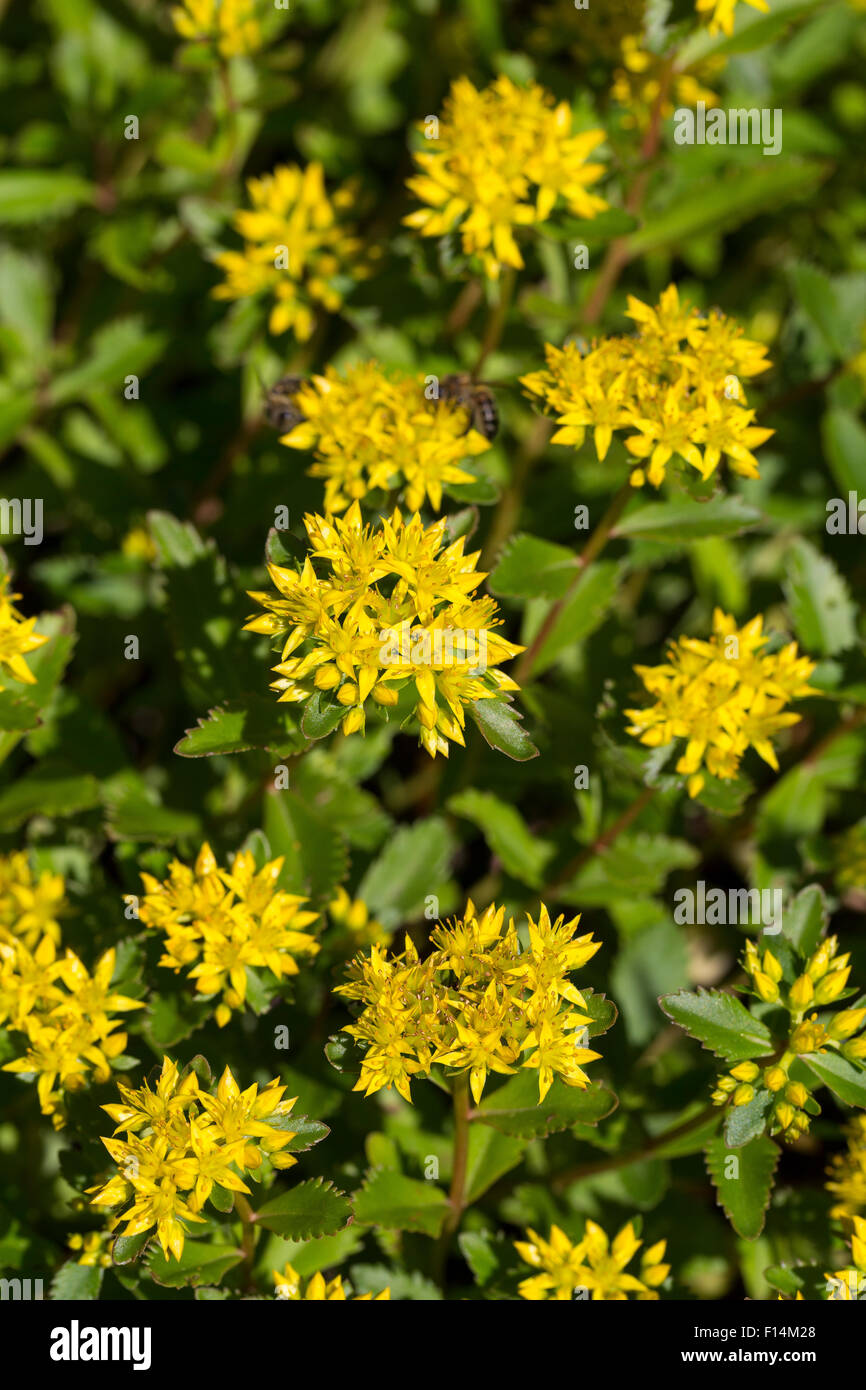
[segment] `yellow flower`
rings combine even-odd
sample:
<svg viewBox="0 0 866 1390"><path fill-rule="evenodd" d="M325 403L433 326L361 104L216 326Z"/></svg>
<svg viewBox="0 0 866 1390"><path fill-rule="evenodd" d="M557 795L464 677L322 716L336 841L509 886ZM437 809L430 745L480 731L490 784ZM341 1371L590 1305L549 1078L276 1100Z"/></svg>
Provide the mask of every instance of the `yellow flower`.
<svg viewBox="0 0 866 1390"><path fill-rule="evenodd" d="M850 1240L852 1255L852 1265L843 1269L825 1273L829 1301L860 1301L866 1289L866 1219L855 1214L851 1219L852 1229Z"/></svg>
<svg viewBox="0 0 866 1390"><path fill-rule="evenodd" d="M73 1233L67 1237L67 1247L78 1255L77 1263L83 1266L108 1268L113 1263L110 1251L114 1222L110 1221L105 1229L92 1231L85 1234Z"/></svg>
<svg viewBox="0 0 866 1390"><path fill-rule="evenodd" d="M747 477L758 477L758 463L753 451L773 433L754 424L755 411L748 408L742 381L769 369L765 347L742 336L742 329L717 311L705 317L680 302L676 285L668 286L655 309L630 295L628 314L638 325L637 336L607 338L588 347L571 340L561 348L546 345L546 368L522 378L523 386L553 411L560 427L551 442L580 448L591 429L598 459L605 459L616 431L626 432L625 446L636 460L630 479L633 486L661 486L670 459L677 455L707 480L725 455L733 471Z"/></svg>
<svg viewBox="0 0 866 1390"><path fill-rule="evenodd" d="M144 526L133 527L124 537L121 546L122 554L129 558L141 560L149 563L156 558L156 547L148 530Z"/></svg>
<svg viewBox="0 0 866 1390"><path fill-rule="evenodd" d="M735 12L738 0L696 0L696 11L701 16L708 16L709 22L709 31L712 36L720 32L730 37L734 31ZM750 7L763 13L770 13L770 7L766 0L744 0Z"/></svg>
<svg viewBox="0 0 866 1390"><path fill-rule="evenodd" d="M303 703L318 692L334 715L345 709L341 722L344 734L365 730L367 701L387 709L407 687L414 690L412 701L420 742L431 756L448 755L449 740L464 745L465 708L480 699L495 699L518 687L497 665L523 650L497 633L501 622L494 599L474 595L485 575L476 571L478 553L464 554L464 537L445 546L445 518L426 528L417 514L406 522L398 509L376 529L363 525L359 503L354 502L342 518L307 516L304 520L312 550L301 571L273 565L267 567L278 594L251 591L249 595L268 611L247 621L246 630L278 638L283 660L273 668L279 678L271 684L282 702Z"/></svg>
<svg viewBox="0 0 866 1390"><path fill-rule="evenodd" d="M866 1212L866 1115L855 1115L845 1127L846 1151L831 1158L827 1171L828 1179L826 1186L828 1191L835 1195L836 1203L831 1209L831 1217L847 1220Z"/></svg>
<svg viewBox="0 0 866 1390"><path fill-rule="evenodd" d="M489 442L471 426L465 407L449 400L427 400L424 375L397 375L372 362L349 368L341 374L331 367L299 388L292 401L304 418L280 441L291 448L314 451L315 459L309 475L325 479L325 512L341 513L354 501L377 489L403 488L406 507L416 512L428 498L432 509L441 510L443 485L472 482L474 476L460 467L460 463L489 449Z"/></svg>
<svg viewBox="0 0 866 1390"><path fill-rule="evenodd" d="M0 855L0 940L12 943L19 941L30 950L46 936L54 943L59 943L61 934L58 918L66 909L65 881L62 876L46 870L35 877L26 852L15 852L8 855Z"/></svg>
<svg viewBox="0 0 866 1390"><path fill-rule="evenodd" d="M317 307L334 314L343 304L342 282L349 275L356 281L369 274L369 262L376 254L375 248L361 261L362 244L346 218L356 203L354 189L346 184L330 197L325 188L323 167L315 162L304 167L281 165L270 174L247 181L252 209L236 212L233 225L244 240L243 250L221 252L214 261L226 274L225 282L212 290L215 298L232 300L264 295L275 301L269 317L269 332L277 335L291 329L298 341L307 341L313 332Z"/></svg>
<svg viewBox="0 0 866 1390"><path fill-rule="evenodd" d="M257 0L182 0L182 4L174 6L171 11L173 23L178 34L190 41L212 43L216 45L221 56L226 58L256 52L262 45L261 29L256 15Z"/></svg>
<svg viewBox="0 0 866 1390"><path fill-rule="evenodd" d="M49 640L48 636L34 632L36 618L24 619L14 606L14 602L21 595L8 592L9 576L5 573L0 576L0 675L4 669L16 680L28 684L35 684L36 680L26 662L25 656L41 647ZM1 683L0 690L6 689Z"/></svg>
<svg viewBox="0 0 866 1390"><path fill-rule="evenodd" d="M437 1064L467 1075L472 1096L479 1104L490 1072L509 1075L520 1067L539 1070L539 1104L557 1075L568 1084L585 1090L590 1080L580 1066L600 1056L583 1044L590 1021L584 999L568 977L600 949L590 934L574 937L580 918L552 920L542 904L537 925L528 917L529 945L522 950L513 919L505 924L505 910L492 905L479 915L470 900L461 919L439 926L431 933L432 952L421 961L408 936L403 953L389 957L376 945L368 956L358 955L349 968L350 983L338 987L336 992L363 1005L359 1020L346 1029L366 1051L356 1088L369 1095L386 1086L411 1101L411 1079Z"/></svg>
<svg viewBox="0 0 866 1390"><path fill-rule="evenodd" d="M214 1094L202 1088L193 1070L181 1079L176 1063L165 1056L156 1093L145 1084L139 1091L119 1086L124 1104L103 1106L127 1139L106 1138L102 1141L119 1171L104 1183L88 1190L93 1206L123 1207L114 1224L124 1223L123 1236L142 1234L154 1226L164 1253L181 1259L188 1223L204 1220L198 1213L216 1185L229 1192L245 1193L244 1172L258 1168L266 1154L276 1168L287 1168L297 1161L282 1151L295 1135L285 1125L296 1100L281 1100L285 1087L275 1078L260 1092L256 1084L241 1092L231 1071L226 1067Z"/></svg>
<svg viewBox="0 0 866 1390"><path fill-rule="evenodd" d="M621 67L614 72L610 97L625 109L624 126L645 129L649 124L659 98L665 73L666 59L645 49L640 34L634 33L621 37ZM719 98L715 92L701 84L706 80L713 80L726 65L726 59L714 57L695 64L691 70L673 72L670 84L670 95L662 101L660 113L662 119L667 119L676 107L695 106L701 100L708 106L717 105Z"/></svg>
<svg viewBox="0 0 866 1390"><path fill-rule="evenodd" d="M302 910L306 898L276 889L284 857L269 861L257 872L253 855L248 850L236 853L230 870L221 870L208 844L204 844L192 869L175 860L169 866L169 877L162 883L148 874L141 874L146 891L138 915L145 926L162 931L166 937L165 952L159 963L176 971L186 967L200 995L222 994L214 1015L219 1026L225 1026L234 1010L245 1007L248 967L269 969L278 980L298 973L297 955L314 956L320 948L314 937L302 929L317 919L318 913Z"/></svg>
<svg viewBox="0 0 866 1390"><path fill-rule="evenodd" d="M503 266L521 268L524 263L514 234L521 228L546 222L559 200L572 215L590 220L608 206L603 199L586 191L605 172L602 163L587 163L588 156L605 138L601 129L572 134L572 113L568 102L556 103L554 97L538 84L519 86L503 75L479 92L466 76L453 81L438 128L422 125L431 147L413 155L421 172L408 181L409 190L426 206L410 214L404 221L425 236L441 236L459 229L465 254L479 257L488 278L497 279Z"/></svg>
<svg viewBox="0 0 866 1390"><path fill-rule="evenodd" d="M633 1292L640 1302L658 1300L656 1289L666 1280L670 1266L663 1263L666 1241L659 1241L644 1252L640 1264L640 1278L627 1272L627 1267L641 1246L632 1222L623 1227L611 1243L605 1231L593 1221L587 1219L583 1239L575 1246L558 1226L553 1225L547 1243L530 1228L527 1232L530 1241L515 1243L515 1247L526 1262L542 1272L521 1282L519 1292L523 1298L533 1301L553 1300L564 1301L572 1299L577 1290L587 1291L593 1301L626 1301Z"/></svg>
<svg viewBox="0 0 866 1390"><path fill-rule="evenodd" d="M272 1275L276 1289L276 1298L283 1301L348 1301L340 1275L326 1282L321 1272L315 1273L302 1290L301 1277L288 1262L283 1271L273 1270ZM354 1296L350 1301L390 1301L390 1288L385 1288L382 1292L374 1296L370 1294Z"/></svg>
<svg viewBox="0 0 866 1390"><path fill-rule="evenodd" d="M359 947L370 944L383 944L389 941L392 934L376 919L371 917L367 904L361 899L352 899L342 886L336 890L336 896L328 905L328 914L335 927L339 929L339 940L341 944L348 944L350 948L346 954L354 954Z"/></svg>
<svg viewBox="0 0 866 1390"><path fill-rule="evenodd" d="M790 701L816 693L807 683L816 664L800 654L794 641L772 654L763 651L769 639L763 632L763 618L758 615L739 630L733 617L716 608L713 618L713 636L707 640L682 637L670 645L667 664L655 667L635 667L649 694L655 697L655 703L642 709L628 709L628 732L650 747L661 747L677 739L686 739L686 748L676 764L676 771L687 775L688 795L696 797L705 783L704 769L721 780L735 779L743 756L750 747L775 770L779 767L771 738L779 731L799 722L799 715L783 711ZM763 998L776 998L775 982L768 976Z"/></svg>

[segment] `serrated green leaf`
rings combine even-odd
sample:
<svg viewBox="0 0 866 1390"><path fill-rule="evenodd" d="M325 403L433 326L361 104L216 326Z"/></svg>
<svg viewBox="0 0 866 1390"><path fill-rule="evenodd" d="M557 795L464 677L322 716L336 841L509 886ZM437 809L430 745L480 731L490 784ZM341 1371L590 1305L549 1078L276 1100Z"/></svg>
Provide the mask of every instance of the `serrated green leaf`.
<svg viewBox="0 0 866 1390"><path fill-rule="evenodd" d="M297 730L286 705L252 696L242 703L236 702L212 708L204 719L199 719L197 727L186 730L185 735L175 746L174 752L183 757L205 757L220 754L230 754L257 748L280 752L299 751L304 745L304 740Z"/></svg>
<svg viewBox="0 0 866 1390"><path fill-rule="evenodd" d="M256 1212L256 1223L283 1237L295 1240L305 1240L335 1233L346 1225L351 1215L352 1209L348 1197L323 1178L315 1178L304 1182L272 1199Z"/></svg>
<svg viewBox="0 0 866 1390"><path fill-rule="evenodd" d="M597 1083L584 1089L569 1086L559 1078L555 1078L543 1101L539 1102L538 1075L536 1069L521 1070L494 1091L485 1094L474 1113L475 1119L507 1134L524 1139L546 1136L568 1128L577 1123L595 1125L614 1111L618 1103L615 1095Z"/></svg>
<svg viewBox="0 0 866 1390"><path fill-rule="evenodd" d="M832 562L807 541L801 539L794 542L786 554L786 591L796 632L802 646L808 652L824 656L831 656L852 646L857 640L856 609L844 580Z"/></svg>
<svg viewBox="0 0 866 1390"><path fill-rule="evenodd" d="M521 721L522 717L512 704L505 699L478 699L468 706L469 714L490 747L505 754L516 761L528 761L538 756L538 751L523 728Z"/></svg>
<svg viewBox="0 0 866 1390"><path fill-rule="evenodd" d="M264 830L274 855L286 857L278 883L287 891L304 895L318 902L329 899L348 871L348 856L342 835L316 810L291 791L268 791L265 797Z"/></svg>
<svg viewBox="0 0 866 1390"><path fill-rule="evenodd" d="M700 502L680 501L648 504L630 513L614 527L612 535L627 538L672 543L684 543L708 537L736 535L764 520L763 514L755 507L747 505L738 495Z"/></svg>
<svg viewBox="0 0 866 1390"><path fill-rule="evenodd" d="M766 1115L773 1097L767 1090L759 1089L748 1104L737 1106L729 1105L725 1110L724 1133L724 1142L728 1149L740 1148L763 1133L766 1125Z"/></svg>
<svg viewBox="0 0 866 1390"><path fill-rule="evenodd" d="M489 579L491 592L505 596L559 598L565 595L576 576L578 565L577 555L566 547L526 534L517 534L510 539Z"/></svg>
<svg viewBox="0 0 866 1390"><path fill-rule="evenodd" d="M621 562L601 560L595 563L582 573L577 583L570 590L556 618L535 656L532 667L532 676L537 677L550 667L566 649L586 639L602 624L619 589L624 567Z"/></svg>
<svg viewBox="0 0 866 1390"><path fill-rule="evenodd" d="M372 915L389 927L413 920L423 913L427 896L437 888L446 877L453 848L453 838L445 822L439 817L431 817L412 825L399 827L383 850L366 871L358 890L358 895L368 906Z"/></svg>
<svg viewBox="0 0 866 1390"><path fill-rule="evenodd" d="M58 1269L51 1282L51 1301L83 1301L98 1300L105 1270L100 1265L86 1266L70 1259Z"/></svg>
<svg viewBox="0 0 866 1390"><path fill-rule="evenodd" d="M737 1062L767 1055L773 1050L773 1038L767 1026L752 1015L743 1003L734 996L721 991L700 989L696 992L682 991L662 997L659 1002L665 1013L691 1036L699 1040L709 1051L728 1061Z"/></svg>
<svg viewBox="0 0 866 1390"><path fill-rule="evenodd" d="M711 1141L706 1150L707 1169L718 1194L718 1200L738 1234L746 1240L755 1240L763 1229L777 1164L780 1156L778 1146L765 1135L760 1135L732 1152L721 1136Z"/></svg>
<svg viewBox="0 0 866 1390"><path fill-rule="evenodd" d="M836 1096L848 1105L866 1108L866 1069L849 1061L838 1053L829 1050L823 1053L803 1055L800 1059Z"/></svg>
<svg viewBox="0 0 866 1390"><path fill-rule="evenodd" d="M173 1256L166 1257L158 1246L152 1248L148 1260L148 1268L155 1282L169 1288L204 1285L218 1285L223 1275L243 1260L243 1252L238 1248L225 1245L212 1245L186 1238L180 1259L176 1260Z"/></svg>

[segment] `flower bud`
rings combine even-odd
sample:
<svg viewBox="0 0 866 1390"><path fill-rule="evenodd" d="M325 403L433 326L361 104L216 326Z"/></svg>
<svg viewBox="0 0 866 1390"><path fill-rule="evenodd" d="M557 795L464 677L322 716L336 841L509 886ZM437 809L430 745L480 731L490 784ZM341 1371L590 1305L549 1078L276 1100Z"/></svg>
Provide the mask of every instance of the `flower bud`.
<svg viewBox="0 0 866 1390"><path fill-rule="evenodd" d="M337 695L337 699L340 704L344 706L350 706L356 703L358 696L358 691L356 685L352 682L347 681L339 689Z"/></svg>
<svg viewBox="0 0 866 1390"><path fill-rule="evenodd" d="M755 1094L754 1087L748 1084L741 1084L736 1087L732 1097L733 1106L740 1106L748 1104L754 1097Z"/></svg>
<svg viewBox="0 0 866 1390"><path fill-rule="evenodd" d="M836 1000L845 989L850 972L850 966L834 971L824 977L817 986L814 997L817 1004L825 1005Z"/></svg>
<svg viewBox="0 0 866 1390"><path fill-rule="evenodd" d="M761 999L766 1002L773 1002L779 999L779 992L777 984L770 976L760 971L756 971L753 977L755 987Z"/></svg>
<svg viewBox="0 0 866 1390"><path fill-rule="evenodd" d="M796 1113L793 1106L783 1101L776 1106L776 1116L780 1125L784 1129L788 1129L794 1120Z"/></svg>
<svg viewBox="0 0 866 1390"><path fill-rule="evenodd" d="M764 951L762 966L763 973L767 975L775 982L780 982L783 972L782 965L769 949Z"/></svg>
<svg viewBox="0 0 866 1390"><path fill-rule="evenodd" d="M765 1086L772 1092L778 1092L783 1088L787 1080L787 1075L783 1068L777 1065L773 1065L765 1070L763 1078Z"/></svg>
<svg viewBox="0 0 866 1390"><path fill-rule="evenodd" d="M860 1029L866 1016L866 1009L849 1009L839 1011L832 1019L827 1030L829 1038L837 1041L849 1038Z"/></svg>
<svg viewBox="0 0 866 1390"><path fill-rule="evenodd" d="M797 1107L802 1107L808 1099L809 1093L804 1085L798 1082L790 1082L786 1085L784 1094L787 1100Z"/></svg>
<svg viewBox="0 0 866 1390"><path fill-rule="evenodd" d="M731 1076L727 1075L723 1075L717 1079L717 1088L724 1093L730 1093L735 1089L736 1085L735 1079Z"/></svg>
<svg viewBox="0 0 866 1390"><path fill-rule="evenodd" d="M319 667L314 678L314 683L317 688L324 690L329 690L334 688L340 684L342 676L336 665L332 664L327 664Z"/></svg>
<svg viewBox="0 0 866 1390"><path fill-rule="evenodd" d="M814 999L814 987L812 981L808 975L801 975L794 983L790 991L790 1005L798 1012L802 1012Z"/></svg>
<svg viewBox="0 0 866 1390"><path fill-rule="evenodd" d="M398 700L398 692L392 687L379 683L372 690L372 697L376 703L382 706L392 706L396 704Z"/></svg>
<svg viewBox="0 0 866 1390"><path fill-rule="evenodd" d="M746 1082L752 1082L759 1076L759 1068L753 1061L747 1061L739 1064L731 1070L731 1074L737 1081Z"/></svg>

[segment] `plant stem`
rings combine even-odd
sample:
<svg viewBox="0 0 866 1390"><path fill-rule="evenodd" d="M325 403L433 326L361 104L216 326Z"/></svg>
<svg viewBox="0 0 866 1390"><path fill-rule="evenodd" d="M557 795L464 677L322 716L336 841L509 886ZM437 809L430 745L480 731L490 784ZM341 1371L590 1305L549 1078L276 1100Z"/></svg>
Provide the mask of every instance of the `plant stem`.
<svg viewBox="0 0 866 1390"><path fill-rule="evenodd" d="M500 279L497 301L490 313L485 327L479 354L472 373L473 379L478 379L487 358L499 346L516 283L516 270L512 267L508 267Z"/></svg>
<svg viewBox="0 0 866 1390"><path fill-rule="evenodd" d="M721 1116L720 1108L710 1104L690 1119L650 1140L638 1150L572 1168L552 1180L552 1185L559 1189L583 1178L625 1167L651 1156L659 1149L673 1140L686 1136L706 1123L714 1113Z"/></svg>
<svg viewBox="0 0 866 1390"><path fill-rule="evenodd" d="M530 677L533 664L588 567L599 555L608 541L615 526L633 493L630 482L626 482L619 490L581 553L576 559L576 573L566 593L553 603L533 641L520 658L513 678L522 686Z"/></svg>
<svg viewBox="0 0 866 1390"><path fill-rule="evenodd" d="M615 821L590 845L583 850L568 863L547 888L544 896L552 895L565 884L592 858L607 851L623 831L627 829L646 807L655 795L656 787L649 786L644 788Z"/></svg>
<svg viewBox="0 0 866 1390"><path fill-rule="evenodd" d="M234 1206L235 1212L243 1224L242 1238L240 1247L243 1252L243 1263L246 1267L246 1287L251 1289L253 1282L253 1264L257 1234L255 1225L256 1215L246 1197L241 1192L234 1192Z"/></svg>
<svg viewBox="0 0 866 1390"><path fill-rule="evenodd" d="M448 1202L449 1206L434 1254L434 1269L437 1280L444 1289L447 1259L454 1236L458 1230L466 1203L465 1196L470 1118L469 1113L469 1075L468 1070L455 1078L453 1089L454 1140L452 1178Z"/></svg>

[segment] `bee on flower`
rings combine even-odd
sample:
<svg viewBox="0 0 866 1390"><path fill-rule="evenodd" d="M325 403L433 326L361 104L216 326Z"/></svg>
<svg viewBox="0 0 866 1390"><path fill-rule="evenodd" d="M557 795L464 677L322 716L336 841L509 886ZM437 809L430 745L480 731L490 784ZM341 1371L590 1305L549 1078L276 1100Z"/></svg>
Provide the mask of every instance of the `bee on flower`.
<svg viewBox="0 0 866 1390"><path fill-rule="evenodd" d="M744 337L740 326L716 311L705 317L680 301L676 286L669 285L654 308L629 295L627 313L639 329L633 337L611 337L593 343L587 352L574 340L561 347L546 345L546 368L520 379L528 394L542 401L560 425L551 442L581 448L590 430L598 459L605 460L616 432L625 432L625 447L635 460L630 477L631 485L660 487L672 457L681 459L706 479L712 476L724 455L733 471L750 479L760 475L754 450L774 433L755 424L755 411L748 407L743 382L769 369L764 345Z"/></svg>
<svg viewBox="0 0 866 1390"><path fill-rule="evenodd" d="M349 1300L339 1274L327 1282L321 1272L316 1272L304 1285L301 1277L290 1263L286 1263L283 1271L273 1270L272 1275L275 1286L275 1297L280 1301L390 1301L390 1288L386 1287L383 1291L375 1295L371 1294L355 1295Z"/></svg>
<svg viewBox="0 0 866 1390"><path fill-rule="evenodd" d="M36 618L25 619L13 604L21 595L9 592L9 575L3 572L0 576L0 676L5 672L15 680L27 684L35 684L36 680L25 659L27 655L43 646L49 640L48 636L34 632ZM6 688L0 682L0 691Z"/></svg>
<svg viewBox="0 0 866 1390"><path fill-rule="evenodd" d="M632 1294L640 1301L658 1301L658 1290L668 1276L670 1265L663 1263L667 1241L661 1240L644 1251L638 1266L639 1276L628 1272L628 1267L643 1243L637 1236L633 1222L627 1223L611 1241L602 1227L592 1220L586 1220L583 1238L575 1245L556 1224L551 1226L549 1239L545 1240L529 1227L526 1233L528 1240L515 1242L515 1247L523 1260L539 1272L521 1282L518 1290L522 1298L532 1301L569 1301L579 1296L595 1301L627 1301Z"/></svg>
<svg viewBox="0 0 866 1390"><path fill-rule="evenodd" d="M114 1137L101 1140L119 1171L102 1184L87 1190L93 1206L122 1209L116 1214L115 1227L125 1222L122 1234L126 1239L155 1228L164 1255L180 1260L189 1224L203 1222L201 1211L216 1186L231 1194L249 1194L244 1175L258 1170L266 1157L276 1169L288 1169L298 1161L285 1150L296 1134L288 1129L288 1118L297 1099L282 1100L286 1088L277 1077L260 1090L256 1083L241 1091L230 1069L226 1067L214 1092L202 1087L192 1068L182 1075L175 1062L165 1056L155 1091L146 1082L138 1090L118 1084L122 1103L102 1106L116 1125Z"/></svg>
<svg viewBox="0 0 866 1390"><path fill-rule="evenodd" d="M314 937L302 929L318 919L318 914L304 909L305 898L276 889L284 861L283 856L268 862L257 872L252 852L238 851L229 870L221 869L209 845L204 843L192 868L176 860L169 865L168 879L161 881L143 872L144 895L138 912L143 925L165 933L165 951L159 963L177 972L184 968L202 996L221 995L214 1017L221 1028L229 1021L233 1011L244 1008L247 992L247 967L268 969L279 980L299 973L298 956L315 956L321 947Z"/></svg>
<svg viewBox="0 0 866 1390"><path fill-rule="evenodd" d="M763 619L759 614L739 629L733 617L715 609L712 636L707 640L683 637L670 644L667 663L654 667L637 666L635 670L655 702L644 708L625 711L631 722L627 731L648 747L661 747L677 739L686 739L686 748L676 764L676 771L686 775L689 797L697 796L705 784L705 772L724 781L736 778L744 754L751 748L776 771L779 767L772 740L778 732L799 722L799 716L784 709L792 701L818 693L807 684L816 664L799 653L796 641L773 653L765 651L769 638L763 631Z"/></svg>
<svg viewBox="0 0 866 1390"><path fill-rule="evenodd" d="M600 1056L585 1044L592 1021L586 1011L588 1003L569 977L595 954L600 945L590 934L575 936L580 918L552 920L542 903L537 922L527 914L529 946L522 950L514 920L505 921L505 909L492 905L479 914L470 899L461 918L438 926L431 935L432 952L421 960L408 935L403 952L389 957L378 945L356 957L349 968L349 981L335 992L363 1006L358 1021L345 1029L365 1051L356 1088L368 1095L392 1086L410 1103L412 1078L427 1076L435 1063L455 1074L468 1073L469 1090L478 1105L491 1073L510 1075L523 1068L537 1070L540 1104L558 1075L566 1084L585 1089L590 1081L582 1067Z"/></svg>
<svg viewBox="0 0 866 1390"><path fill-rule="evenodd" d="M360 280L369 275L375 250L365 252L351 220L357 204L356 188L348 183L330 194L326 191L323 166L315 161L305 167L284 164L265 176L249 179L247 186L252 207L235 213L234 226L244 242L243 249L220 252L214 259L226 277L212 292L216 299L236 300L254 297L270 301L269 331L275 336L291 330L298 342L308 341L314 330L317 312L337 313L343 304L345 280Z"/></svg>
<svg viewBox="0 0 866 1390"><path fill-rule="evenodd" d="M574 133L572 112L568 102L559 102L537 83L521 87L502 74L491 85L479 91L466 76L454 81L434 131L420 127L433 137L413 157L421 172L408 180L409 191L424 205L403 219L424 236L441 236L459 230L464 253L479 259L487 278L497 280L503 267L522 268L524 264L517 238L522 229L547 222L558 203L575 217L591 219L608 206L603 199L587 190L603 176L605 165L588 162L589 154L604 141L604 132L597 129Z"/></svg>
<svg viewBox="0 0 866 1390"><path fill-rule="evenodd" d="M398 509L377 528L364 525L359 504L355 501L342 517L306 516L305 523L311 549L301 571L269 564L268 571L277 593L250 591L250 596L267 611L248 620L244 629L276 638L282 659L273 669L279 678L271 684L282 702L305 703L317 692L336 716L346 735L365 731L367 701L387 711L407 688L413 691L411 709L421 744L431 756L448 755L450 741L464 746L465 709L479 700L499 698L518 687L498 666L524 649L502 638L496 601L474 593L486 575L475 570L479 552L464 554L464 537L445 546L445 518L426 528L417 513L406 521Z"/></svg>
<svg viewBox="0 0 866 1390"><path fill-rule="evenodd" d="M472 482L474 476L459 465L490 448L488 441L470 425L465 407L455 402L427 400L424 375L397 375L370 361L339 373L333 366L299 386L293 396L293 405L302 418L280 441L288 447L315 453L309 475L325 479L324 509L328 514L337 514L375 490L402 488L406 507L414 513L428 500L433 510L441 510L443 486Z"/></svg>

